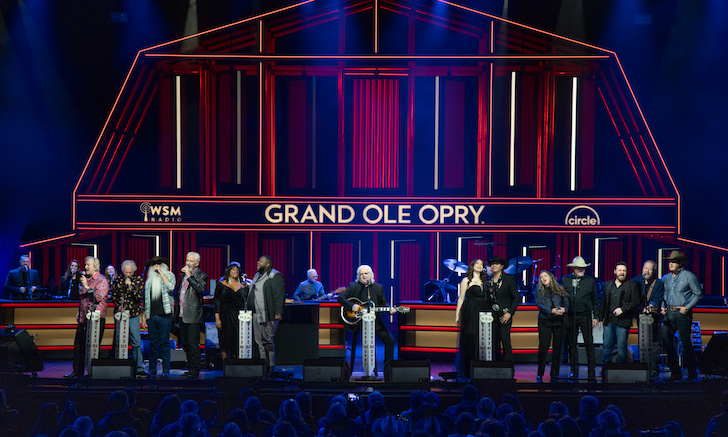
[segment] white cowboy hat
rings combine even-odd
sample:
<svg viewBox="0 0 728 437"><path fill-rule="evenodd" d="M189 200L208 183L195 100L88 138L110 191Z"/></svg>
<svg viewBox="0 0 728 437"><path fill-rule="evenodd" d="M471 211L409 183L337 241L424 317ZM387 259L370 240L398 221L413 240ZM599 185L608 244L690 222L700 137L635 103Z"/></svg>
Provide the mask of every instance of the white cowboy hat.
<svg viewBox="0 0 728 437"><path fill-rule="evenodd" d="M590 264L592 263L586 263L583 257L579 256L575 256L572 262L572 263L567 264L567 267L572 267L585 268L592 265Z"/></svg>

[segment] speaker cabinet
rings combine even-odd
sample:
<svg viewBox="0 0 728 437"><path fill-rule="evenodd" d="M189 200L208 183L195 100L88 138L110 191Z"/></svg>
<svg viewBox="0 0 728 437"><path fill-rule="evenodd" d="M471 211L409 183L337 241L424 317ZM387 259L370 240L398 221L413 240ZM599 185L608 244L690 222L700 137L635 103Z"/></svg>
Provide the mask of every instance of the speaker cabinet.
<svg viewBox="0 0 728 437"><path fill-rule="evenodd" d="M262 379L266 376L265 359L235 359L229 358L223 360L223 377L232 377L251 378Z"/></svg>
<svg viewBox="0 0 728 437"><path fill-rule="evenodd" d="M649 375L647 363L606 363L603 368L602 375L603 383L646 383L649 379Z"/></svg>
<svg viewBox="0 0 728 437"><path fill-rule="evenodd" d="M44 367L42 354L37 348L32 338L27 331L22 329L11 332L0 332L0 372L12 373L15 372L33 372L42 371Z"/></svg>
<svg viewBox="0 0 728 437"><path fill-rule="evenodd" d="M392 383L429 383L431 375L431 368L429 360L391 360L385 370L385 381Z"/></svg>
<svg viewBox="0 0 728 437"><path fill-rule="evenodd" d="M700 358L700 371L705 374L712 375L728 375L728 334L714 334L706 346Z"/></svg>
<svg viewBox="0 0 728 437"><path fill-rule="evenodd" d="M515 372L512 363L508 362L476 361L474 359L471 363L471 380L513 380Z"/></svg>
<svg viewBox="0 0 728 437"><path fill-rule="evenodd" d="M91 363L91 368L90 375L91 379L134 379L135 375L136 365L133 359L129 358L130 359L93 359Z"/></svg>
<svg viewBox="0 0 728 437"><path fill-rule="evenodd" d="M344 360L334 359L305 359L303 366L303 382L348 382L350 376L348 363Z"/></svg>

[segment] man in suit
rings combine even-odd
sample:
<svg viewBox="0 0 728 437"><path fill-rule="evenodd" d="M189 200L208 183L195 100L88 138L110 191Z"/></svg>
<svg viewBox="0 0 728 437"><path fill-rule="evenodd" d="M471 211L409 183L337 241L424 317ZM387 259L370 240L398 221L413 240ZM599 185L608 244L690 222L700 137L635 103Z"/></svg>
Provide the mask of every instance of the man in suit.
<svg viewBox="0 0 728 437"><path fill-rule="evenodd" d="M180 286L177 298L178 318L180 326L180 339L187 358L188 366L188 371L183 374L183 378L198 379L201 366L200 341L200 333L203 322L203 296L208 280L207 274L199 268L200 258L199 253L189 252L186 256L186 260L179 282Z"/></svg>
<svg viewBox="0 0 728 437"><path fill-rule="evenodd" d="M627 342L634 311L638 308L640 299L638 284L627 279L627 264L619 261L615 266L614 272L615 278L605 283L600 305L599 322L604 327L604 335L602 351L602 365L612 361L612 353L615 343L617 346L617 363L627 363Z"/></svg>
<svg viewBox="0 0 728 437"><path fill-rule="evenodd" d="M361 306L348 300L350 298L355 298L362 302L372 301L376 307L388 307L389 305L385 296L383 286L375 282L373 272L370 266L366 265L362 265L357 268L357 281L351 283L347 289L339 295L338 301L346 310L356 312L361 311ZM393 359L395 340L380 317L380 313L376 313L375 332L376 336L385 344L385 367ZM361 326L359 323L354 329L352 340L352 347L350 363L350 369L353 369L355 355L356 341L356 337ZM396 313L396 309L390 309L391 314Z"/></svg>
<svg viewBox="0 0 728 437"><path fill-rule="evenodd" d="M511 340L510 336L513 318L518 306L520 300L520 296L515 279L510 275L502 271L510 265L507 260L496 255L487 261L493 273L488 285L489 292L493 293L493 298L498 308L493 308L499 315L498 322L493 324L494 350L497 359L513 363L513 356Z"/></svg>
<svg viewBox="0 0 728 437"><path fill-rule="evenodd" d="M578 346L577 341L579 330L581 330L586 351L588 367L588 376L589 380L595 380L595 351L593 339L593 330L597 325L598 310L596 284L594 278L585 274L586 269L591 263L586 263L583 257L577 255L567 267L572 267L572 273L562 277L561 282L569 297L569 304L566 322L566 337L568 341L571 369L570 379L578 379L579 375Z"/></svg>
<svg viewBox="0 0 728 437"><path fill-rule="evenodd" d="M38 271L30 268L30 259L29 255L22 255L19 260L20 266L16 269L9 271L5 282L5 292L8 298L21 300L31 298L32 294L41 284Z"/></svg>
<svg viewBox="0 0 728 437"><path fill-rule="evenodd" d="M272 258L267 255L261 255L257 263L257 271L253 278L246 300L246 309L253 311L253 335L261 357L265 359L268 373L272 372L275 366L275 349L274 338L278 323L282 320L283 310L285 299L285 286L284 279L281 273L272 267Z"/></svg>

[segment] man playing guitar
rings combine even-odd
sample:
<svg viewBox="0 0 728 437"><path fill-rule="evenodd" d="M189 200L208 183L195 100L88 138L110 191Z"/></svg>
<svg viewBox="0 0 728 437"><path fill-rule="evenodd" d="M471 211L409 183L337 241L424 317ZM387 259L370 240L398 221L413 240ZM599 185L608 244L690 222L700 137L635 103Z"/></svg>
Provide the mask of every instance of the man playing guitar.
<svg viewBox="0 0 728 437"><path fill-rule="evenodd" d="M338 298L339 303L348 311L356 313L363 310L361 305L347 300L354 297L361 302L371 302L378 307L385 307L389 306L381 284L374 282L374 276L371 267L367 265L362 265L357 268L357 281L352 283ZM378 312L376 315L376 335L385 344L385 367L393 359L395 340L384 324ZM350 368L353 369L355 354L356 342L360 325L353 326L352 346L352 350L350 362ZM392 314L397 313L397 308L392 308L388 311Z"/></svg>

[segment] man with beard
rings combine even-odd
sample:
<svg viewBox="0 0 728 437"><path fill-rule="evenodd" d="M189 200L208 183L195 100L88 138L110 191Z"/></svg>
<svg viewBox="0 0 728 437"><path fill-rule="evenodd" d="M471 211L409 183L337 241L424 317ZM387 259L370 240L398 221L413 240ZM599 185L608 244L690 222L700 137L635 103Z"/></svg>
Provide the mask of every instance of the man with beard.
<svg viewBox="0 0 728 437"><path fill-rule="evenodd" d="M657 377L659 373L658 360L659 362L662 317L660 311L664 297L664 284L661 279L656 277L657 262L648 259L643 265L642 274L634 277L632 281L638 284L640 291L640 305L642 308L642 313L653 319L653 335L651 339L653 359L645 361L656 366L649 369L651 377Z"/></svg>
<svg viewBox="0 0 728 437"><path fill-rule="evenodd" d="M277 325L282 319L285 296L284 278L281 273L272 267L272 258L267 255L261 255L257 263L257 271L253 278L247 297L246 309L254 311L253 322L253 334L261 357L265 359L267 370L269 374L273 371L275 364L275 351L274 338Z"/></svg>
<svg viewBox="0 0 728 437"><path fill-rule="evenodd" d="M182 269L178 298L178 318L180 326L180 340L187 358L188 371L183 374L183 378L194 379L198 378L201 366L200 339L200 333L203 322L203 296L208 280L207 274L199 268L200 254L196 252L189 252L186 256L185 265Z"/></svg>
<svg viewBox="0 0 728 437"><path fill-rule="evenodd" d="M5 291L9 299L29 299L38 287L40 287L41 283L38 271L30 268L30 259L29 255L22 255L19 260L20 264L18 268L8 272L5 283Z"/></svg>
<svg viewBox="0 0 728 437"><path fill-rule="evenodd" d="M357 281L351 283L347 289L339 295L338 301L345 309L356 313L361 310L361 306L348 300L353 297L364 303L371 301L377 307L388 307L389 305L385 296L383 286L375 282L373 272L369 265L362 265L357 268ZM376 313L375 333L385 346L385 354L384 363L386 367L389 362L393 360L395 340L385 325L379 313ZM350 363L350 368L353 369L355 354L357 336L360 330L361 324L357 324L353 329L352 338L352 347ZM390 308L390 314L395 314L396 310ZM377 373L375 368L374 373Z"/></svg>
<svg viewBox="0 0 728 437"><path fill-rule="evenodd" d="M148 274L144 294L144 316L141 323L143 328L148 329L150 346L149 353L149 377L156 377L158 357L162 358L163 379L168 377L170 368L170 350L169 339L173 319L174 299L174 290L176 282L175 276L168 268L169 262L167 258L157 256L145 262Z"/></svg>
<svg viewBox="0 0 728 437"><path fill-rule="evenodd" d="M570 379L578 379L579 375L578 346L577 341L579 330L581 330L586 351L588 367L588 380L595 380L595 350L593 340L593 328L597 326L597 321L598 310L596 285L594 278L585 274L586 269L591 263L586 263L583 257L577 255L567 267L572 267L572 273L563 276L561 282L569 298L569 303L566 321L566 337L568 341L571 369Z"/></svg>
<svg viewBox="0 0 728 437"><path fill-rule="evenodd" d="M678 332L684 350L683 362L688 369L688 380L696 381L698 377L695 359L695 352L691 341L692 309L702 297L703 293L696 275L684 268L689 264L689 259L678 251L674 249L668 259L669 273L661 277L665 288L664 301L660 312L665 316L662 333L662 338L667 354L671 375L667 381L678 381L682 379L682 375L675 346L673 342L676 331Z"/></svg>
<svg viewBox="0 0 728 437"><path fill-rule="evenodd" d="M637 308L639 304L639 290L637 284L627 279L627 265L623 262L617 262L614 271L615 279L605 283L600 305L599 322L604 327L602 357L602 365L612 361L612 354L615 343L617 347L617 363L625 363L627 359L627 342L630 328L632 324L632 314Z"/></svg>
<svg viewBox="0 0 728 437"><path fill-rule="evenodd" d="M140 322L144 323L145 319L145 315L142 309L142 300L144 289L142 278L136 275L137 267L136 263L132 260L125 260L121 266L122 275L116 277L113 281L111 286L112 292L112 297L115 307L115 312L128 311L129 317L129 342L131 345L132 356L136 365L136 373L138 377L143 377L147 376L144 371L141 347Z"/></svg>
<svg viewBox="0 0 728 437"><path fill-rule="evenodd" d="M498 307L493 309L495 314L499 316L497 323L493 323L494 333L494 351L497 360L502 360L508 362L513 363L513 357L511 340L510 336L513 318L516 311L520 298L515 279L510 275L502 271L508 267L508 261L496 255L489 259L488 263L492 270L492 277L489 282L488 288L489 292L493 293L493 299Z"/></svg>

